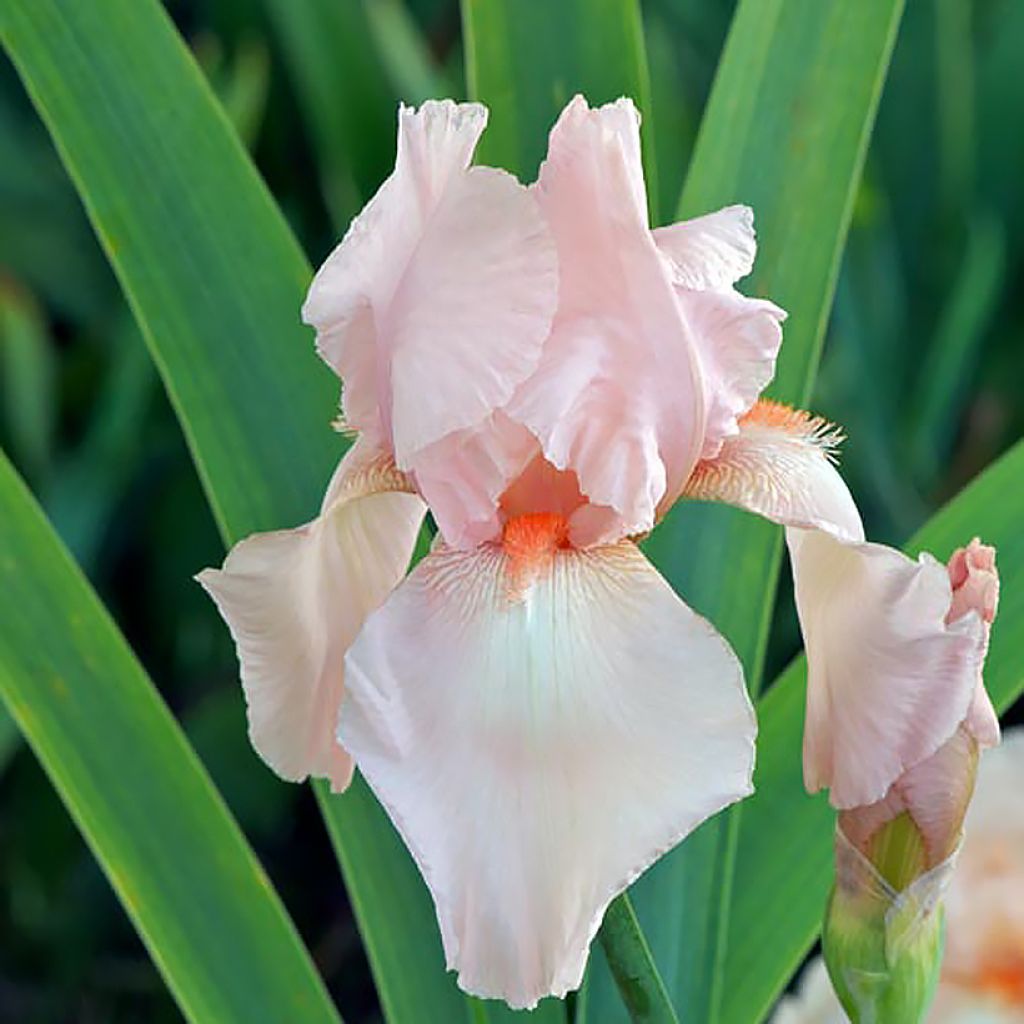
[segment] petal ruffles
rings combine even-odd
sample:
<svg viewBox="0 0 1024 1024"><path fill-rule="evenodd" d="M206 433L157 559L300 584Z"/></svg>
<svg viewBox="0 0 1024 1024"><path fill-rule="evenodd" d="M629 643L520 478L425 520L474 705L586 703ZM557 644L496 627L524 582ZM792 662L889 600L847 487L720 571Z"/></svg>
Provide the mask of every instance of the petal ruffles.
<svg viewBox="0 0 1024 1024"><path fill-rule="evenodd" d="M426 508L417 496L397 490L405 485L388 460L367 455L361 443L347 453L332 481L320 516L301 528L254 535L234 546L220 570L207 569L196 577L216 603L235 640L248 712L250 739L255 749L275 772L291 782L311 776L330 778L333 790L342 791L351 779L352 760L334 737L344 683L344 654L367 617L404 576Z"/></svg>
<svg viewBox="0 0 1024 1024"><path fill-rule="evenodd" d="M429 555L369 620L347 656L347 686L338 735L393 818L429 884L438 911L447 961L466 990L524 1007L549 994L561 996L581 982L588 947L609 901L660 855L710 815L750 792L755 722L736 657L713 628L684 605L633 544L626 542L582 552L563 547L525 562L492 545L468 553L442 548Z"/></svg>
<svg viewBox="0 0 1024 1024"><path fill-rule="evenodd" d="M344 409L348 424L393 451L399 469L415 469L416 453L455 431L475 427L508 401L516 387L535 369L555 311L558 276L555 247L535 196L505 171L468 165L487 119L482 105L430 100L417 110L400 109L396 168L316 275L303 310L305 320L317 328L319 353L345 379Z"/></svg>
<svg viewBox="0 0 1024 1024"><path fill-rule="evenodd" d="M849 492L830 459L837 438L826 422L763 400L741 419L739 435L726 439L717 458L699 463L683 495L725 501L786 525L799 614L808 658L807 712L804 735L804 780L811 793L829 786L834 806L848 808L881 802L892 784L908 769L931 756L951 738L973 705L979 719L984 718L984 701L977 691L988 632L979 615L973 611L947 624L953 593L947 569L927 555L916 561L888 547L865 542L859 516Z"/></svg>

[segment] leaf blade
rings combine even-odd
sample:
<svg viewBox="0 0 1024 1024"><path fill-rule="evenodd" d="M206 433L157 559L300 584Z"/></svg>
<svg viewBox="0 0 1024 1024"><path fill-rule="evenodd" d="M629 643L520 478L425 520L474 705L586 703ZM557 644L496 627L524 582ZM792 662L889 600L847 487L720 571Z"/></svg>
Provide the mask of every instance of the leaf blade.
<svg viewBox="0 0 1024 1024"><path fill-rule="evenodd" d="M328 429L337 405L337 382L314 355L311 333L300 324L299 312L310 277L309 265L165 12L154 0L101 0L85 5L56 0L28 3L0 0L0 34L50 131L122 285L172 401L224 538L230 543L254 531L293 525L311 517L344 443ZM424 899L409 907L395 905L395 893L423 889L413 862L366 792L358 789L340 798L319 794L334 841L348 846L364 823L405 881L402 886L355 846L343 871L371 957L375 977L395 1021L448 1023L466 1016L466 1002L444 971L440 940ZM373 939L405 930L428 937L420 948ZM423 924L412 930L402 914Z"/></svg>
<svg viewBox="0 0 1024 1024"><path fill-rule="evenodd" d="M338 1021L330 1000L274 890L174 720L99 601L5 457L0 455L0 574L4 628L0 637L0 693L96 856L187 1018L197 1022Z"/></svg>

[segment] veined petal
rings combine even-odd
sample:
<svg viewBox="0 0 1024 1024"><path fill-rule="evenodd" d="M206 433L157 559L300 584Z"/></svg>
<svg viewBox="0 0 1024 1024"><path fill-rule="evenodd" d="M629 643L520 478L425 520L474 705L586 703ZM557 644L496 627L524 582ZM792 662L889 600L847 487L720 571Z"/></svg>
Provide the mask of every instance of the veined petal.
<svg viewBox="0 0 1024 1024"><path fill-rule="evenodd" d="M750 792L755 722L736 657L712 627L689 610L630 542L582 551L531 546L529 521L519 537L471 553L440 549L428 556L369 620L347 656L348 686L338 734L401 832L434 895L448 964L466 990L526 1008L548 994L560 996L580 984L589 946L609 900L705 818ZM538 530L559 517L539 516Z"/></svg>
<svg viewBox="0 0 1024 1024"><path fill-rule="evenodd" d="M726 291L691 292L679 290L678 297L691 326L708 394L707 422L701 457L708 460L719 454L725 439L740 432L739 419L752 408L774 375L776 359L782 339L782 324L786 317L785 312L770 301L750 298L730 289Z"/></svg>
<svg viewBox="0 0 1024 1024"><path fill-rule="evenodd" d="M884 798L877 803L844 811L839 814L839 824L846 837L867 856L869 841L881 827L904 812L909 813L923 840L927 868L933 868L947 859L957 847L963 833L963 823L973 791L979 752L978 743L965 727L961 726L937 751L909 769L892 785Z"/></svg>
<svg viewBox="0 0 1024 1024"><path fill-rule="evenodd" d="M984 655L985 633L981 619L973 612L950 624L945 622L953 594L946 568L925 554L917 561L880 544L840 542L822 531L791 529L786 532L794 568L796 600L808 658L807 713L804 736L804 776L809 792L829 786L833 805L845 809L880 801L901 774L934 753L954 734L971 706Z"/></svg>
<svg viewBox="0 0 1024 1024"><path fill-rule="evenodd" d="M739 422L739 434L725 440L716 458L699 461L684 489L682 497L723 502L737 506L784 525L822 529L842 539L858 541L864 537L860 516L846 485L833 465L833 452L840 438L836 429L822 419L769 400L759 400Z"/></svg>
<svg viewBox="0 0 1024 1024"><path fill-rule="evenodd" d="M196 577L216 603L235 640L248 711L250 739L258 753L280 777L297 782L309 776L330 778L334 791L344 790L352 775L352 760L334 737L344 683L343 656L368 614L379 605L404 575L426 508L418 496L393 489L403 484L388 460L369 456L359 443L343 459L329 489L322 515L303 527L251 536L233 547L220 570L206 569Z"/></svg>
<svg viewBox="0 0 1024 1024"><path fill-rule="evenodd" d="M728 289L752 270L756 255L756 244L753 209L744 205L732 205L702 216L675 223L652 231L654 239L671 266L673 284L692 291Z"/></svg>
<svg viewBox="0 0 1024 1024"><path fill-rule="evenodd" d="M520 475L539 450L539 443L527 429L498 411L478 427L454 432L420 452L416 459L415 477L417 488L429 505L444 539L451 547L470 548L497 538L501 531L499 499L510 483Z"/></svg>
<svg viewBox="0 0 1024 1024"><path fill-rule="evenodd" d="M667 265L648 230L639 144L639 116L628 99L592 111L579 96L567 106L554 128L535 192L555 236L560 261L559 308L538 369L517 392L506 411L539 437L545 457L558 468L575 471L583 493L594 503L614 509L623 519L623 533L639 533L653 526L655 509L667 490L677 494L701 452L705 419L704 386L689 330L676 300Z"/></svg>
<svg viewBox="0 0 1024 1024"><path fill-rule="evenodd" d="M319 353L345 379L344 410L349 424L388 442L401 469L413 469L416 453L452 432L478 425L510 398L517 385L535 369L557 304L557 260L554 244L534 195L505 171L467 166L488 114L481 105L428 101L418 110L400 109L397 167L318 272L303 310L305 320L317 328Z"/></svg>

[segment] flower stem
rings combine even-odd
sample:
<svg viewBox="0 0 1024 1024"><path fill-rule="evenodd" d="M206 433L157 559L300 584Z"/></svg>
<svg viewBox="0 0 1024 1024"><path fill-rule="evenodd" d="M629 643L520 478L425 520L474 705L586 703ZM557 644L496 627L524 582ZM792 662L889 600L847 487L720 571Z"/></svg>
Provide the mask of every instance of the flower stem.
<svg viewBox="0 0 1024 1024"><path fill-rule="evenodd" d="M614 899L609 906L599 933L599 938L613 976L633 1024L678 1024L678 1019L637 918L628 895L624 893Z"/></svg>

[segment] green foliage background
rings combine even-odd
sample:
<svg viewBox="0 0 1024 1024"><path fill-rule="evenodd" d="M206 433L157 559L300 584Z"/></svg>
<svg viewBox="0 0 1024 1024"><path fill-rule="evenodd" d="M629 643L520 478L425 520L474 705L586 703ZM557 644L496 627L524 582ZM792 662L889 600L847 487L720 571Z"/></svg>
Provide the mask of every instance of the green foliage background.
<svg viewBox="0 0 1024 1024"><path fill-rule="evenodd" d="M596 102L628 88L642 104L653 219L672 220L681 194L687 216L716 203L746 199L764 214L762 263L745 287L788 303L818 274L821 310L795 310L777 394L802 402L814 370L819 315L827 314L831 251L786 247L787 229L847 182L856 162L835 138L786 132L816 114L856 135L871 86L822 94L809 114L799 76L827 75L842 0L822 0L815 18L783 0L762 0L746 38L772 42L737 55L737 95L721 94L717 131L695 141L735 7L729 0L566 0L553 19L540 0L348 0L173 0L166 7L306 254L305 259L256 185L215 204L198 192L189 216L163 208L183 183L175 157L231 164L240 152L195 76L176 89L186 57L167 56L143 14L139 52L111 52L110 65L58 63L72 105L105 73L130 77L135 60L155 88L111 102L111 145L101 139L103 111L85 111L63 145L116 175L157 137L146 111L185 110L184 140L166 139L168 159L135 169L144 190L130 210L92 190L90 214L109 227L100 247L72 181L12 65L0 57L0 444L97 592L174 717L168 716L114 630L75 632L39 612L86 588L58 551L10 470L0 472L0 636L6 699L51 671L74 681L76 658L92 667L78 679L81 710L51 724L68 745L80 741L133 783L120 818L76 816L121 898L121 903L12 720L0 718L0 1020L174 1022L184 1010L197 1020L234 1020L213 995L228 971L243 1001L249 969L284 1000L296 976L311 1020L331 1019L288 925L253 880L190 889L188 872L221 842L251 863L219 800L240 824L346 1021L502 1020L510 1014L462 999L442 974L424 896L364 788L337 802L309 789L279 783L249 750L234 658L224 627L190 576L222 558L222 538L303 519L333 458L331 378L312 369L311 340L296 320L308 263L317 265L392 164L396 102L477 94L494 108L483 157L532 179L544 142L538 130L581 82ZM811 407L847 427L843 465L873 538L900 545L1022 435L1024 172L1024 7L1014 0L913 0L904 13L852 217ZM799 726L800 670L794 666L763 699L760 793L740 814L716 821L642 882L633 896L657 964L683 1019L748 1023L762 1014L813 938L813 902L828 884L828 813L799 794L792 743ZM799 650L786 574L770 625L743 609L777 578L777 535L736 514L681 509L651 541L650 552L683 595L727 629L754 680L773 680ZM1019 446L917 539L942 556L983 522L1006 539L1007 565L1024 565L1016 524L1024 520L1024 472ZM210 916L226 937L256 927L236 962L196 971L205 950L158 927L191 897L226 907ZM1011 652L1024 627L1012 577L993 646L995 695L1006 708L1023 681ZM574 1011L578 1019L624 1020L599 955ZM193 834L154 876L152 904L118 877L110 858L143 865L170 840ZM150 723L164 746L102 748L121 711ZM47 769L67 801L90 798L88 767L67 759ZM175 719L211 778L190 758L177 790L155 776L181 747ZM754 107L743 151L734 142L762 60L775 103ZM793 940L772 954L772 933L727 934L730 919L778 926L788 907ZM775 870L805 855L810 901L793 900L793 878ZM15 41L19 17L35 0L0 0L0 27ZM901 5L878 2L878 49ZM227 254L215 278L203 261L202 240ZM77 5L37 0L56 25ZM121 667L137 683L130 701L111 682ZM171 386L185 434L136 326ZM108 733L84 730L109 699ZM279 966L281 983L256 967L262 955ZM549 1004L534 1019L565 1020L563 1009ZM97 803L118 803L99 775ZM260 316L278 292L277 320ZM177 821L182 798L196 821ZM119 23L133 28L130 0Z"/></svg>

